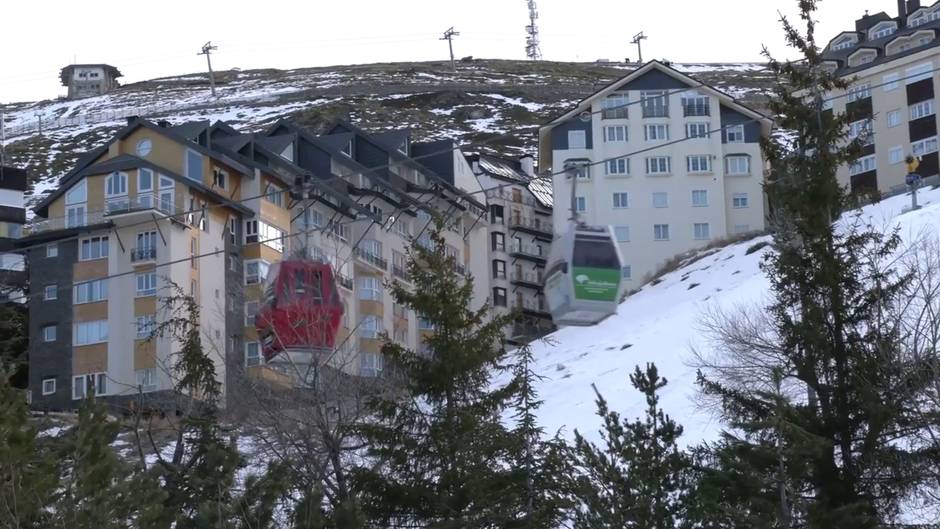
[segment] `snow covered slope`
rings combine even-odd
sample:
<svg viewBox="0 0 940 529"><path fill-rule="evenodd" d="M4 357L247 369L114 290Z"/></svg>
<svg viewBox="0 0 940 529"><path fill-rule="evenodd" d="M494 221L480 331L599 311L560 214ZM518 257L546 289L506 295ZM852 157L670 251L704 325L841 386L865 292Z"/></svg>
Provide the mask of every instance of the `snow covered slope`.
<svg viewBox="0 0 940 529"><path fill-rule="evenodd" d="M769 247L746 256L749 247L770 237L761 237L724 248L663 277L658 284L648 285L621 304L617 314L592 328L565 328L548 337L556 343L533 343L537 373L545 377L538 388L544 404L539 414L540 422L550 435L561 428L569 438L575 429L596 441L600 422L595 413L595 398L591 385L595 384L614 410L629 418L641 416L646 408L642 396L631 386L628 378L635 366L653 362L669 383L661 394L661 403L665 411L685 427L682 445L692 445L717 438L723 426L710 413L696 406L696 370L691 365L692 349L708 352L710 345L700 326L703 311L713 307L729 308L743 305L759 310L768 303L769 283L758 267ZM861 210L862 217L878 228L889 230L897 225L906 244L924 236L936 236L940 226L940 190L919 191L919 202L926 207L917 211L902 214L903 207L910 205L910 195L895 196Z"/></svg>

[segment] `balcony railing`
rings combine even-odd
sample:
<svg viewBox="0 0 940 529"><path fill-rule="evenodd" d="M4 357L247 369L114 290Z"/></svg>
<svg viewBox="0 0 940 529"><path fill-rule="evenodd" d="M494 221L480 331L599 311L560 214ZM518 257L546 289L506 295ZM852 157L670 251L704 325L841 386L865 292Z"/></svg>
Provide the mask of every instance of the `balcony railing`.
<svg viewBox="0 0 940 529"><path fill-rule="evenodd" d="M513 196L512 193L502 188L499 189L487 191L486 196L491 199L500 199L514 203L544 209L546 207L530 196L524 193L520 196Z"/></svg>
<svg viewBox="0 0 940 529"><path fill-rule="evenodd" d="M551 223L546 220L543 221L542 219L517 216L512 216L509 223L511 228L528 230L544 234L551 235L553 231Z"/></svg>
<svg viewBox="0 0 940 529"><path fill-rule="evenodd" d="M156 247L143 247L141 248L135 248L131 250L131 262L137 263L135 262L151 261L156 259L156 254L157 252Z"/></svg>
<svg viewBox="0 0 940 529"><path fill-rule="evenodd" d="M88 211L81 217L58 217L35 222L26 227L25 232L31 235L46 232L99 224L107 221L109 216L137 211L156 210L166 215L175 215L180 213L181 209L174 206L173 201L163 201L152 195L144 195L130 199L125 197L108 199L103 210Z"/></svg>
<svg viewBox="0 0 940 529"><path fill-rule="evenodd" d="M545 261L546 257L541 249L535 245L521 244L513 244L511 247L511 253L536 258Z"/></svg>
<svg viewBox="0 0 940 529"><path fill-rule="evenodd" d="M351 291L353 290L353 282L352 278L350 278L341 274L336 274L336 279L339 286Z"/></svg>
<svg viewBox="0 0 940 529"><path fill-rule="evenodd" d="M524 298L520 304L518 300L515 300L513 308L521 310L543 314L548 314L547 304L543 300L539 300L527 298Z"/></svg>
<svg viewBox="0 0 940 529"><path fill-rule="evenodd" d="M356 247L354 251L355 256L363 261L368 263L384 271L388 270L388 262L383 258L363 249Z"/></svg>
<svg viewBox="0 0 940 529"><path fill-rule="evenodd" d="M405 267L398 265L392 265L392 274L397 278L407 281L409 281L408 273Z"/></svg>
<svg viewBox="0 0 940 529"><path fill-rule="evenodd" d="M524 283L530 285L541 287L543 280L542 274L533 272L527 272L519 273L513 272L511 275L511 281L518 283Z"/></svg>

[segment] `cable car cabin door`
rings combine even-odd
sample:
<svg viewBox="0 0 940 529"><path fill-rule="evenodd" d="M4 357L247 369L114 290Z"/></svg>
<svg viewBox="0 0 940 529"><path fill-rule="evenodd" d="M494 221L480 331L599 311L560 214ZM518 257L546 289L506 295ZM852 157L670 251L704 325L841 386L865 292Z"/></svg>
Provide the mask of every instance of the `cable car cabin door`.
<svg viewBox="0 0 940 529"><path fill-rule="evenodd" d="M545 292L554 321L558 326L593 326L616 312L622 285L622 260L619 249L610 229L601 229L577 230L572 234L563 238L562 259L550 264L546 274Z"/></svg>

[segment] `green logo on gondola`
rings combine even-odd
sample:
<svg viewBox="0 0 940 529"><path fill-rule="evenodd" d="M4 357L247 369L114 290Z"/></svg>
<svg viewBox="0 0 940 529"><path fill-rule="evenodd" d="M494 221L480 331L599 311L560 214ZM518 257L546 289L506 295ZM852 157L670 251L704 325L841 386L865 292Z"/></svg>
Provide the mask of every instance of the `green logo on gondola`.
<svg viewBox="0 0 940 529"><path fill-rule="evenodd" d="M619 270L615 270L599 268L575 267L573 271L575 298L580 301L598 301L609 302L616 301L619 290L621 276Z"/></svg>

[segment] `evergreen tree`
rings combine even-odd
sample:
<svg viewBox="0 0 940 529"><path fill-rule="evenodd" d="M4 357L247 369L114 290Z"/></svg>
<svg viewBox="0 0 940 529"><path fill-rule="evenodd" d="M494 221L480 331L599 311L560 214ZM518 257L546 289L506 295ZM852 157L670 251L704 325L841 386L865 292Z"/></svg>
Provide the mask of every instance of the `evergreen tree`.
<svg viewBox="0 0 940 529"><path fill-rule="evenodd" d="M47 527L49 523L49 512L45 509L56 501L59 482L57 466L47 451L43 450L38 441L36 431L30 422L26 402L21 391L10 386L8 375L0 362L0 527L19 528Z"/></svg>
<svg viewBox="0 0 940 529"><path fill-rule="evenodd" d="M438 218L426 246L416 243L410 253L408 269L413 289L397 282L392 285L393 299L433 325L434 332L424 338L425 351L412 351L395 342L387 342L381 349L394 374L394 390L374 398L375 419L363 429L375 466L358 473L359 482L364 491L363 508L371 523L378 527L401 526L449 529L470 529L494 526L507 520L511 500L505 493L514 483L507 465L513 438L501 422L501 414L508 408L515 390L514 383L493 387L493 375L504 361L503 330L511 321L511 316L493 316L488 306L472 309L473 281L456 273L454 258L447 255L442 232L444 222Z"/></svg>
<svg viewBox="0 0 940 529"><path fill-rule="evenodd" d="M836 178L836 169L859 158L864 136L849 141L847 124L868 117L859 113L864 105L850 103L843 114L824 109L824 97L846 93L848 84L826 72L814 38L816 0L799 1L805 33L782 18L786 41L804 55L799 63L780 63L767 54L777 82L771 106L780 127L794 131L796 148L769 140L762 145L771 170L766 188L773 213L773 250L763 265L774 295L768 311L772 328L760 330L753 338L752 359L761 359L764 378L749 381L720 374L701 379L704 391L720 400L729 429L720 459L735 462L728 475L743 475L762 484L741 500L752 507L766 501L769 490L778 494L777 508L771 516L763 507L750 514L763 514L762 526L870 529L890 520L902 499L921 481L928 456L906 441L925 426L909 405L923 396L935 358L915 358L907 353L892 316L904 311L894 304L907 285L906 278L896 276L883 263L899 244L896 234L883 235L858 221L834 222L853 203ZM746 335L728 350L746 355Z"/></svg>
<svg viewBox="0 0 940 529"><path fill-rule="evenodd" d="M678 526L679 520L683 518L685 499L688 494L687 473L690 463L688 456L678 449L677 442L683 429L659 407L658 391L668 383L659 376L655 365L649 363L644 372L638 366L630 378L632 385L645 396L647 407L645 417L631 421L622 419L618 413L609 409L608 403L596 389L598 414L603 419L602 446L596 446L576 431L571 457L576 474L576 481L573 493L578 505L574 513L575 527L586 529L670 529Z"/></svg>

